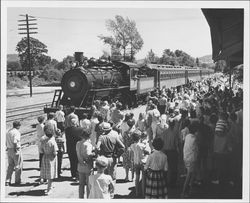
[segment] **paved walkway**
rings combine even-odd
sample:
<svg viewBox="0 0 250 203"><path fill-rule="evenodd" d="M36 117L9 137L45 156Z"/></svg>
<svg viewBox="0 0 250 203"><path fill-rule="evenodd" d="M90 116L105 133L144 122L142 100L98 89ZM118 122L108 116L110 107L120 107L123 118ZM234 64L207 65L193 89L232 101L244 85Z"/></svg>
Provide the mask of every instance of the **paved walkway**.
<svg viewBox="0 0 250 203"><path fill-rule="evenodd" d="M66 199L70 198L71 199L78 199L78 183L72 181L70 177L69 162L67 154L64 154L62 168L62 178L59 180L55 180L53 183L54 186L52 194L48 196L44 196L44 191L48 185L45 184L39 185L38 180L39 182L39 176L40 174L39 169L38 154L36 145L32 145L22 150L24 158L24 166L22 176L22 184L19 186L11 186L5 187L5 198L25 198L40 199L42 195L42 197L48 199L52 198L61 199L61 198ZM117 173L119 177L116 187L115 198L134 198L134 182L130 182L124 183L123 179L125 176L125 170L119 165ZM12 178L14 181L14 173ZM7 165L7 159L6 161L6 167Z"/></svg>
<svg viewBox="0 0 250 203"><path fill-rule="evenodd" d="M57 200L62 199L66 199L66 201L71 201L78 200L78 183L72 181L70 177L69 162L67 154L64 154L62 170L62 180L55 180L53 183L54 186L52 194L48 196L44 196L44 192L46 188L46 184L38 185L39 177L40 173L39 170L38 153L36 144L31 146L27 147L22 150L24 158L24 167L22 175L22 184L19 186L11 186L5 187L5 201L2 202L11 201L18 201L21 197L22 201L31 200L37 201L41 200L41 196L44 199L52 199ZM208 184L208 185L201 187L196 186L191 197L191 198L196 199L237 199L241 198L240 191L242 190L239 188L235 188L229 185L224 188L220 188L219 185L212 184ZM115 193L115 199L135 199L135 182L124 182L125 175L125 171L120 164L117 169L117 181ZM180 199L180 195L184 179L180 177L175 188L169 188L168 191L170 199ZM7 167L7 158L5 167Z"/></svg>

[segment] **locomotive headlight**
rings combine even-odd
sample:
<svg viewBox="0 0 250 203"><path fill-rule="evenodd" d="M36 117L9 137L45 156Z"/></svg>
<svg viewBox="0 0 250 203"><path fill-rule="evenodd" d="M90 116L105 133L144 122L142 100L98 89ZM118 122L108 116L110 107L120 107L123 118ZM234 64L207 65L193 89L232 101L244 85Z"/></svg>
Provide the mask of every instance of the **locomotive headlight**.
<svg viewBox="0 0 250 203"><path fill-rule="evenodd" d="M70 82L70 87L73 88L76 86L76 83L73 81Z"/></svg>

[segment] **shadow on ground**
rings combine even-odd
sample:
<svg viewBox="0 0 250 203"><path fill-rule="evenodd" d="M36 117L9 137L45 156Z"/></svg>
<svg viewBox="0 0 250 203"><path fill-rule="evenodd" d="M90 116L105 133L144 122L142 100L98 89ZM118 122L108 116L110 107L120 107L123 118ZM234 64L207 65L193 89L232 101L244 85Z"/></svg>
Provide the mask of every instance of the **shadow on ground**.
<svg viewBox="0 0 250 203"><path fill-rule="evenodd" d="M30 191L12 192L8 194L11 196L43 196L45 194L45 190L31 190Z"/></svg>
<svg viewBox="0 0 250 203"><path fill-rule="evenodd" d="M27 162L36 162L40 160L38 159L27 159L23 161Z"/></svg>
<svg viewBox="0 0 250 203"><path fill-rule="evenodd" d="M23 171L30 171L35 170L39 171L41 169L37 168L23 168Z"/></svg>

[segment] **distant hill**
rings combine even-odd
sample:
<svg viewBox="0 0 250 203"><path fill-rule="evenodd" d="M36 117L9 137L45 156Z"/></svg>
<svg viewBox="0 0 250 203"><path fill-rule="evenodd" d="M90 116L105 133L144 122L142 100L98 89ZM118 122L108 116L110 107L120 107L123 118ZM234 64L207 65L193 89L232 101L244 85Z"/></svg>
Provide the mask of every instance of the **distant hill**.
<svg viewBox="0 0 250 203"><path fill-rule="evenodd" d="M212 56L213 55L204 55L206 56L199 57L199 61L202 63L213 63Z"/></svg>
<svg viewBox="0 0 250 203"><path fill-rule="evenodd" d="M12 62L19 61L19 58L17 54L7 54L7 62Z"/></svg>

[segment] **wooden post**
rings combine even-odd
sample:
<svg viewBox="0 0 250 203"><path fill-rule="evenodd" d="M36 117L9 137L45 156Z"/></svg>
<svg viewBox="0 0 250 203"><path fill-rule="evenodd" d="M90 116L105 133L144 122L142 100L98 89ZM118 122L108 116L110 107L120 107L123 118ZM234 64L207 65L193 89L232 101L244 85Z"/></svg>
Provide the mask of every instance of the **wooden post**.
<svg viewBox="0 0 250 203"><path fill-rule="evenodd" d="M26 17L27 33L27 37L28 53L28 57L29 71L29 75L30 91L30 97L32 97L32 84L31 69L31 64L30 49L30 44L29 29L29 21L28 16L26 13Z"/></svg>

